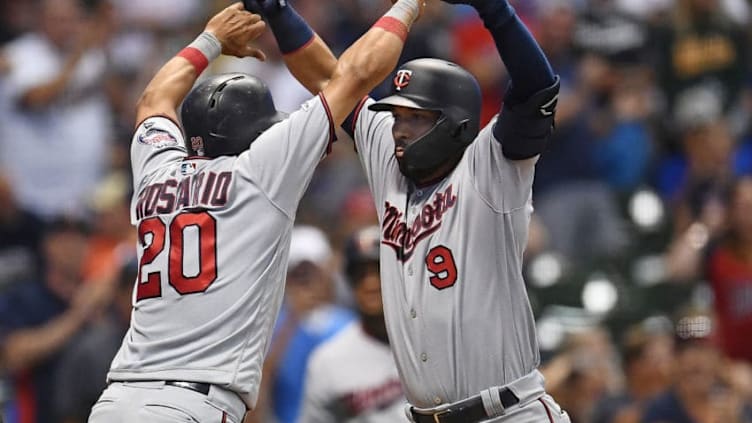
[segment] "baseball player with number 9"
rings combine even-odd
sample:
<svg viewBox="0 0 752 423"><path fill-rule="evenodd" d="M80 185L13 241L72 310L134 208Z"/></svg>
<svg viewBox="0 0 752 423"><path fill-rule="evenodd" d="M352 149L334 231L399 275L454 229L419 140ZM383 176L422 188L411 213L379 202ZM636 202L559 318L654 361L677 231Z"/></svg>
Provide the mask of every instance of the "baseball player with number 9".
<svg viewBox="0 0 752 423"><path fill-rule="evenodd" d="M376 203L381 230L380 263L384 308L389 338L408 401L407 416L417 423L478 422L557 423L570 421L569 417L545 391L543 377L537 369L540 360L533 317L522 275L522 263L532 209L532 187L535 165L553 129L559 82L544 54L507 0L444 0L448 3L465 3L474 7L493 37L511 79L500 114L485 127L480 129L481 92L474 77L456 64L436 59L419 58L402 65L394 76L392 94L378 102L366 97L348 118L344 128L352 135ZM281 35L310 30L283 1L257 1L279 42ZM330 79L333 69L324 65L328 59L322 56L318 61L290 70L313 92Z"/></svg>
<svg viewBox="0 0 752 423"><path fill-rule="evenodd" d="M222 54L263 58L263 54L248 44L266 28L260 16L243 9L239 2L214 15L198 38L161 68L147 86L137 106L137 124L131 147L134 188L130 217L138 232L139 271L134 290L131 325L107 375L109 384L93 408L89 419L91 423L241 422L247 409L252 409L257 401L262 364L281 304L292 230L298 205L318 163L326 154L335 137L334 127L341 124L361 98L392 71L402 50L407 29L420 12L420 6L397 2L401 12L390 21L379 21L335 61L327 62L337 70L330 83L288 117L277 111L267 87L258 79L242 73L211 76L190 90L210 61ZM306 38L306 47L284 57L291 64L325 48L321 40ZM176 111L182 102L180 125Z"/></svg>

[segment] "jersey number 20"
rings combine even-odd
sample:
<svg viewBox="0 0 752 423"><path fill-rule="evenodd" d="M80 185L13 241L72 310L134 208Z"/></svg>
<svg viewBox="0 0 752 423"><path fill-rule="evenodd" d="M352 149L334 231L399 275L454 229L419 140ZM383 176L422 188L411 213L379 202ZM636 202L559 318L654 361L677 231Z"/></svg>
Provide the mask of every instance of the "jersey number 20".
<svg viewBox="0 0 752 423"><path fill-rule="evenodd" d="M148 273L146 281L141 283L143 267L153 262L156 258L165 248L165 241L169 236L168 279L170 284L176 291L182 295L205 291L214 281L217 277L216 254L216 220L206 212L198 213L183 213L176 216L168 226L158 217L153 217L141 221L138 227L139 243L145 247L140 262L137 283L137 301L144 299L159 297L163 294L161 285L162 273L158 271ZM184 265L185 247L185 233L187 228L194 228L198 230L197 262L199 266L198 273L194 275L185 275ZM150 244L146 244L148 234L152 234Z"/></svg>

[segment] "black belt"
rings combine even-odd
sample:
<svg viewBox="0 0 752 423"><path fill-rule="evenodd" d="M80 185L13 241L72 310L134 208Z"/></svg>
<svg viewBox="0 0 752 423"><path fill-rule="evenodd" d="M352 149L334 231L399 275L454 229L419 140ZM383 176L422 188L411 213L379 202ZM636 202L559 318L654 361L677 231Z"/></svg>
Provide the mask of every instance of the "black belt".
<svg viewBox="0 0 752 423"><path fill-rule="evenodd" d="M165 385L168 385L187 389L206 395L209 393L211 384L205 383L194 382L182 381L176 381L170 380L172 381L165 381Z"/></svg>
<svg viewBox="0 0 752 423"><path fill-rule="evenodd" d="M484 421L492 417L486 413L481 396L477 395L452 404L444 409L429 413L422 412L417 410L413 407L410 409L415 423L471 423ZM508 388L503 388L499 390L500 400L505 409L519 403L518 397Z"/></svg>

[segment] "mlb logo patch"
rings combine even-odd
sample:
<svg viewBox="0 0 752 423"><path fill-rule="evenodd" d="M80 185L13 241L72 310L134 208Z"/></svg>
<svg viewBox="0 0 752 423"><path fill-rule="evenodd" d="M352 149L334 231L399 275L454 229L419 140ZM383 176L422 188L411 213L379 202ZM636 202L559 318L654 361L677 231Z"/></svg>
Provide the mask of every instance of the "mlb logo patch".
<svg viewBox="0 0 752 423"><path fill-rule="evenodd" d="M196 171L196 164L194 163L187 162L185 163L181 163L180 167L180 171L182 175L190 175L195 173Z"/></svg>
<svg viewBox="0 0 752 423"><path fill-rule="evenodd" d="M138 142L142 144L151 146L157 148L161 148L169 146L173 146L178 144L177 140L171 134L164 130L156 128L151 128L146 131L138 136Z"/></svg>

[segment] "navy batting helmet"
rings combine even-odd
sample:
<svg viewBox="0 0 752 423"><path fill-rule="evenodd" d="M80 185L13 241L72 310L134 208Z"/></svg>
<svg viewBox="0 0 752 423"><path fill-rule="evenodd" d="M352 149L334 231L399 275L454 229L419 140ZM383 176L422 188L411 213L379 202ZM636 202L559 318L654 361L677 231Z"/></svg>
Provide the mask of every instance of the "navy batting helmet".
<svg viewBox="0 0 752 423"><path fill-rule="evenodd" d="M212 158L225 155L236 155L246 150L259 135L274 124L284 119L286 115L276 110L272 97L266 84L257 78L244 73L232 73L213 76L199 83L188 95L184 101L181 110L181 118L185 133L186 148L191 155L198 155Z"/></svg>
<svg viewBox="0 0 752 423"><path fill-rule="evenodd" d="M389 111L396 106L437 111L442 114L431 130L405 148L401 169L405 175L414 179L429 173L449 159L458 155L474 140L480 130L481 94L479 84L473 75L458 65L444 60L429 58L423 58L406 62L395 74L391 95L371 105L368 109L376 111Z"/></svg>
<svg viewBox="0 0 752 423"><path fill-rule="evenodd" d="M378 226L370 226L356 231L348 238L345 247L345 271L348 278L351 283L355 283L362 275L364 265L372 263L379 264L380 231Z"/></svg>

